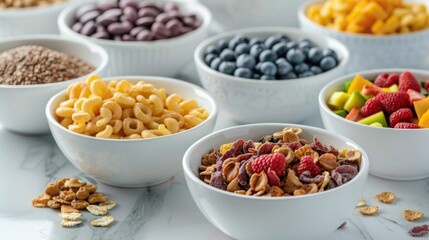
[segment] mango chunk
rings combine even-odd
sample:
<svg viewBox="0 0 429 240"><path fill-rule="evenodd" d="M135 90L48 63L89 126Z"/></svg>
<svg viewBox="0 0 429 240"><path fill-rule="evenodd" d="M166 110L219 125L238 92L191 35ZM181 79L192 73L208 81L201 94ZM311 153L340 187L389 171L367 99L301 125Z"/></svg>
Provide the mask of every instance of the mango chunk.
<svg viewBox="0 0 429 240"><path fill-rule="evenodd" d="M353 80L349 88L347 93L350 94L354 92L355 91L361 92L364 86L367 85L373 86L374 84L368 80L364 79L359 73Z"/></svg>
<svg viewBox="0 0 429 240"><path fill-rule="evenodd" d="M420 120L424 113L425 114L429 109L429 97L424 99L416 101L413 102L414 108L416 112L418 119Z"/></svg>
<svg viewBox="0 0 429 240"><path fill-rule="evenodd" d="M425 112L419 120L418 126L421 128L429 128L429 110Z"/></svg>

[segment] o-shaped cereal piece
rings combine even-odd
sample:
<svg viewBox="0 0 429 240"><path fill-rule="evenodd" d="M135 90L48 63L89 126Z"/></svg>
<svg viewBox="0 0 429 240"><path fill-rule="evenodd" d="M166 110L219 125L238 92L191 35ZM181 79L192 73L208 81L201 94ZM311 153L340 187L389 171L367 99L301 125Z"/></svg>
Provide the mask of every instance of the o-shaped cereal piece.
<svg viewBox="0 0 429 240"><path fill-rule="evenodd" d="M171 133L166 127L164 124L160 124L158 127L158 131L159 131L164 135L170 135Z"/></svg>
<svg viewBox="0 0 429 240"><path fill-rule="evenodd" d="M135 99L130 96L129 96L126 94L117 92L115 93L114 93L113 97L118 104L127 107L133 107L136 102Z"/></svg>
<svg viewBox="0 0 429 240"><path fill-rule="evenodd" d="M82 90L85 85L85 83L81 82L77 82L79 83L71 84L67 89L67 94L70 99L79 98Z"/></svg>
<svg viewBox="0 0 429 240"><path fill-rule="evenodd" d="M133 108L133 110L135 117L144 123L149 123L151 120L152 115L152 111L150 107L141 103L136 103Z"/></svg>
<svg viewBox="0 0 429 240"><path fill-rule="evenodd" d="M95 117L95 113L94 112L98 110L98 109L102 103L102 98L97 96L93 96L93 97L87 99L83 101L82 106L82 111L90 114L92 118Z"/></svg>
<svg viewBox="0 0 429 240"><path fill-rule="evenodd" d="M145 105L150 105L151 102L146 98L145 97L141 95L137 95L136 98L136 100L140 103L144 104Z"/></svg>
<svg viewBox="0 0 429 240"><path fill-rule="evenodd" d="M91 96L91 92L89 88L90 87L84 87L81 92L79 96L79 98L89 98Z"/></svg>
<svg viewBox="0 0 429 240"><path fill-rule="evenodd" d="M158 129L159 123L156 122L152 120L150 122L145 124L146 128L149 129Z"/></svg>
<svg viewBox="0 0 429 240"><path fill-rule="evenodd" d="M186 121L184 117L178 113L174 112L170 112L172 113L163 114L161 118L161 123L164 123L165 119L170 118L171 118L175 119L178 123L180 128L181 128L185 125Z"/></svg>
<svg viewBox="0 0 429 240"><path fill-rule="evenodd" d="M141 134L142 138L151 138L156 137L163 136L163 135L160 131L156 130L143 130Z"/></svg>
<svg viewBox="0 0 429 240"><path fill-rule="evenodd" d="M164 120L164 124L167 129L172 133L177 133L180 129L179 123L173 118L167 118Z"/></svg>
<svg viewBox="0 0 429 240"><path fill-rule="evenodd" d="M112 118L115 119L121 119L122 115L122 109L120 105L114 101L110 101L110 100L103 103L102 108L104 107L110 109L113 114Z"/></svg>
<svg viewBox="0 0 429 240"><path fill-rule="evenodd" d="M90 90L92 94L93 95L98 96L102 98L106 95L107 91L107 86L105 82L100 79L96 79L90 83Z"/></svg>
<svg viewBox="0 0 429 240"><path fill-rule="evenodd" d="M75 124L69 125L68 128L70 130L77 133L81 133L85 132L86 128L86 125L84 121L79 121L81 122L75 122Z"/></svg>
<svg viewBox="0 0 429 240"><path fill-rule="evenodd" d="M73 120L71 118L67 117L67 118L62 119L60 123L63 127L68 128L69 125L73 124Z"/></svg>
<svg viewBox="0 0 429 240"><path fill-rule="evenodd" d="M186 114L190 112L192 110L197 108L198 106L198 104L196 100L194 99L189 99L185 100L180 103L179 102L179 106L183 113Z"/></svg>
<svg viewBox="0 0 429 240"><path fill-rule="evenodd" d="M182 111L180 107L179 108L179 103L183 100L181 96L175 93L167 97L166 101L166 105L168 109L168 110L176 112L182 114Z"/></svg>
<svg viewBox="0 0 429 240"><path fill-rule="evenodd" d="M109 126L110 124L113 128L113 133L116 134L122 129L122 123L124 123L120 120L116 119L115 120L111 120L109 123Z"/></svg>
<svg viewBox="0 0 429 240"><path fill-rule="evenodd" d="M116 91L118 92L125 93L130 89L131 85L132 84L128 81L126 80L122 80L118 82L115 87L116 87Z"/></svg>
<svg viewBox="0 0 429 240"><path fill-rule="evenodd" d="M86 83L89 87L90 86L92 82L96 80L100 80L102 78L98 75L94 74L94 75L89 76L86 81Z"/></svg>
<svg viewBox="0 0 429 240"><path fill-rule="evenodd" d="M207 109L203 108L197 108L199 109L195 109L191 111L190 110L190 114L195 116L201 119L207 119L209 115L209 111L208 113Z"/></svg>
<svg viewBox="0 0 429 240"><path fill-rule="evenodd" d="M187 114L189 115L185 115L184 117L186 121L186 127L189 128L187 129L192 128L198 125L203 122L203 119L201 119L193 115Z"/></svg>
<svg viewBox="0 0 429 240"><path fill-rule="evenodd" d="M78 112L82 110L82 106L83 102L88 98L79 98L74 104L74 108L75 112Z"/></svg>
<svg viewBox="0 0 429 240"><path fill-rule="evenodd" d="M127 109L123 109L122 114L122 120L124 120L126 118L135 118L134 114L133 109L129 108L125 108Z"/></svg>
<svg viewBox="0 0 429 240"><path fill-rule="evenodd" d="M140 133L144 130L144 126L143 124L140 120L133 118L125 118L123 122L123 129L124 133L128 136L134 134L142 134Z"/></svg>
<svg viewBox="0 0 429 240"><path fill-rule="evenodd" d="M73 108L75 103L78 99L76 98L71 98L73 99L69 99L60 103L60 107L68 107Z"/></svg>
<svg viewBox="0 0 429 240"><path fill-rule="evenodd" d="M100 112L100 116L102 116L102 118L96 122L96 126L99 127L101 127L107 125L112 119L112 113L110 109L105 107L101 107Z"/></svg>
<svg viewBox="0 0 429 240"><path fill-rule="evenodd" d="M113 131L113 127L109 125L106 125L105 129L104 130L97 133L96 136L96 137L103 138L108 138L112 135Z"/></svg>
<svg viewBox="0 0 429 240"><path fill-rule="evenodd" d="M70 107L58 107L55 111L56 115L60 117L72 117L73 113L75 113L74 109Z"/></svg>
<svg viewBox="0 0 429 240"><path fill-rule="evenodd" d="M164 107L163 100L158 96L153 94L149 96L149 101L153 104L151 105L152 109L153 115L158 115L163 111Z"/></svg>
<svg viewBox="0 0 429 240"><path fill-rule="evenodd" d="M89 122L91 119L91 115L89 113L83 112L74 112L72 116L72 120L76 122L84 121L85 122Z"/></svg>

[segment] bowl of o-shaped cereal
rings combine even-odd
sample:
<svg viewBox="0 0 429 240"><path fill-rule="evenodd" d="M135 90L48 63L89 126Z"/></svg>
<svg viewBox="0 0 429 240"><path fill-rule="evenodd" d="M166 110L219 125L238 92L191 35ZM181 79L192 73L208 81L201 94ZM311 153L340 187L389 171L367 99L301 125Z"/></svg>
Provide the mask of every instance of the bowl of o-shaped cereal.
<svg viewBox="0 0 429 240"><path fill-rule="evenodd" d="M326 130L308 126L279 123L264 123L238 126L218 131L201 139L190 147L185 154L182 162L187 184L194 201L207 220L224 233L236 239L317 239L330 233L342 225L352 213L363 190L368 174L369 160L364 150L354 142L340 135Z"/></svg>
<svg viewBox="0 0 429 240"><path fill-rule="evenodd" d="M58 93L50 99L46 107L46 114L52 134L60 149L71 163L83 172L103 183L121 187L141 187L155 185L173 178L180 169L180 160L188 147L200 138L212 132L215 124L218 108L211 96L205 91L199 87L189 83L175 79L159 77L114 77L103 80L100 76L92 75L85 81L72 84L64 91Z"/></svg>

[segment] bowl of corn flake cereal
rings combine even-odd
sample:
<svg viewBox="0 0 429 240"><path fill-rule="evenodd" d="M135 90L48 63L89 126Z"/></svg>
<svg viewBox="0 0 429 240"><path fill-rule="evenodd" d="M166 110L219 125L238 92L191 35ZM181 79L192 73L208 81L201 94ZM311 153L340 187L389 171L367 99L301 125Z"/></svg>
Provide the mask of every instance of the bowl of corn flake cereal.
<svg viewBox="0 0 429 240"><path fill-rule="evenodd" d="M44 110L50 97L65 88L71 83L83 80L91 74L97 74L104 69L108 61L108 55L104 49L90 42L70 40L56 35L32 35L0 39L0 126L12 131L25 134L43 134L50 133Z"/></svg>
<svg viewBox="0 0 429 240"><path fill-rule="evenodd" d="M365 184L368 174L369 160L364 150L351 140L332 132L313 127L280 123L263 123L238 126L218 131L201 139L190 147L185 154L182 162L187 184L195 203L207 219L221 231L235 239L313 239L320 238L341 227L353 211Z"/></svg>
<svg viewBox="0 0 429 240"><path fill-rule="evenodd" d="M211 96L205 91L199 87L186 82L171 78L138 76L115 77L103 79L97 75L89 76L84 82L73 83L65 90L52 97L46 107L46 114L52 134L60 149L73 165L88 175L104 183L121 187L140 187L149 186L164 182L174 177L180 169L180 160L188 147L200 138L212 132L215 124L218 108Z"/></svg>
<svg viewBox="0 0 429 240"><path fill-rule="evenodd" d="M425 68L429 64L429 60L426 56L429 49L429 20L428 1L418 0L411 1L397 0L392 1L372 0L367 1L339 0L330 0L324 1L312 0L301 5L298 14L301 29L333 37L345 44L350 52L350 57L349 71L356 71L381 68L390 68L400 66L406 68Z"/></svg>

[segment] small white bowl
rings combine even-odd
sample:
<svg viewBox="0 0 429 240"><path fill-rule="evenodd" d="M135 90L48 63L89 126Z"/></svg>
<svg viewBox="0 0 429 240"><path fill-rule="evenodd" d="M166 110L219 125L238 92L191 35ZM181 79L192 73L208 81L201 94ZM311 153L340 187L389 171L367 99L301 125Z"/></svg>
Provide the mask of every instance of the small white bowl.
<svg viewBox="0 0 429 240"><path fill-rule="evenodd" d="M242 28L264 26L279 26L298 27L297 10L302 1L300 0L247 0L244 2L241 0L198 0L207 6L213 14L214 22L218 25L216 30L220 32Z"/></svg>
<svg viewBox="0 0 429 240"><path fill-rule="evenodd" d="M385 128L370 126L350 121L337 115L327 106L326 102L331 94L336 91L340 91L344 89L344 82L349 81L355 77L356 73L336 79L324 87L321 91L319 97L319 104L322 120L325 128L354 140L365 149L371 160L370 174L379 177L392 180L414 180L423 179L429 177L429 162L427 159L427 154L429 134L429 129L415 129L409 130L405 129ZM383 72L390 73L400 73L406 70L412 72L417 79L424 80L429 79L429 72L421 70L399 69L378 69L358 73L365 79L374 79L378 74Z"/></svg>
<svg viewBox="0 0 429 240"><path fill-rule="evenodd" d="M213 225L226 234L236 239L318 239L337 229L352 214L367 179L369 162L364 150L352 141L340 135L321 129L307 126L275 123L265 123L239 126L226 129L213 133L199 140L188 149L183 158L183 167L187 184L193 199L202 213ZM337 188L318 193L300 196L282 197L258 197L241 195L218 189L211 186L199 179L198 174L202 156L213 148L240 138L244 140L251 139L256 141L265 135L280 131L287 126L303 128L302 138L312 139L315 134L320 141L340 149L344 147L358 149L362 152L362 160L359 173L353 180Z"/></svg>
<svg viewBox="0 0 429 240"><path fill-rule="evenodd" d="M309 19L306 15L306 11L310 5L323 2L320 0L310 0L301 5L298 11L298 16L301 29L321 35L332 37L342 42L347 47L350 52L351 58L346 72L364 71L369 69L390 68L399 66L406 68L426 68L429 64L429 59L426 52L429 52L429 29L414 32L406 34L400 34L379 36L367 34L353 34L345 32L336 31L325 27L318 24ZM424 3L429 7L428 1L414 1Z"/></svg>
<svg viewBox="0 0 429 240"><path fill-rule="evenodd" d="M344 69L348 62L349 58L349 54L346 48L339 42L334 39L317 35L292 28L271 27L269 28L257 28L243 29L220 34L212 37L206 40L199 45L195 51L194 58L202 85L206 89L213 95L220 107L224 109L230 115L232 119L240 123L277 122L285 122L298 123L313 115L317 110L317 96L321 88L330 81L343 74ZM328 47L334 50L340 59L339 65L333 69L324 73L310 77L290 80L276 80L264 81L237 77L219 72L210 68L204 61L204 53L207 47L215 43L220 39L231 40L235 34L242 34L246 36L265 38L278 33L285 34L294 40L302 38L306 38L314 42L317 46L324 47Z"/></svg>
<svg viewBox="0 0 429 240"><path fill-rule="evenodd" d="M108 56L105 50L95 44L85 41L78 41L72 40L56 35L31 35L29 36L24 36L4 39L0 40L0 53L10 49L26 45L37 45L75 56L95 66L95 70L89 74L73 79L61 82L44 84L22 85L6 85L0 84L0 125L12 131L25 134L44 134L49 132L48 124L44 112L45 107L50 97L59 91L66 88L70 84L74 82L84 80L88 75L97 74L105 68L108 62Z"/></svg>
<svg viewBox="0 0 429 240"><path fill-rule="evenodd" d="M35 7L19 9L0 9L0 39L4 37L13 37L22 35L37 34L58 34L59 32L58 27L56 21L61 11L69 5L72 0L67 0L62 3L54 4L43 7Z"/></svg>
<svg viewBox="0 0 429 240"><path fill-rule="evenodd" d="M58 93L50 99L46 107L46 113L51 131L56 142L60 149L72 164L86 174L104 183L121 187L142 187L154 185L168 180L176 175L180 170L181 159L187 148L197 140L213 131L218 111L216 103L208 93L196 85L175 79L149 76L125 76L121 77L105 78L109 81L126 79L135 82L143 80L154 85L158 88L165 88L169 94L178 92L184 99L195 98L199 104L210 112L209 117L202 123L191 129L171 135L147 139L102 139L75 133L61 126L54 117L54 112L59 103L66 98L65 91Z"/></svg>
<svg viewBox="0 0 429 240"><path fill-rule="evenodd" d="M107 50L110 58L110 62L104 74L111 76L126 75L152 75L170 77L174 76L181 72L186 65L192 61L192 55L197 45L207 37L209 32L209 26L212 18L209 10L204 6L196 2L191 2L162 0L158 2L173 2L177 3L182 11L197 14L198 18L203 20L202 25L196 29L186 34L177 37L149 42L132 42L98 39L90 37L74 32L71 27L75 20L74 13L82 4L71 6L63 11L58 18L58 24L62 35L77 39L86 39L98 44ZM95 2L97 0L87 0L84 4Z"/></svg>

